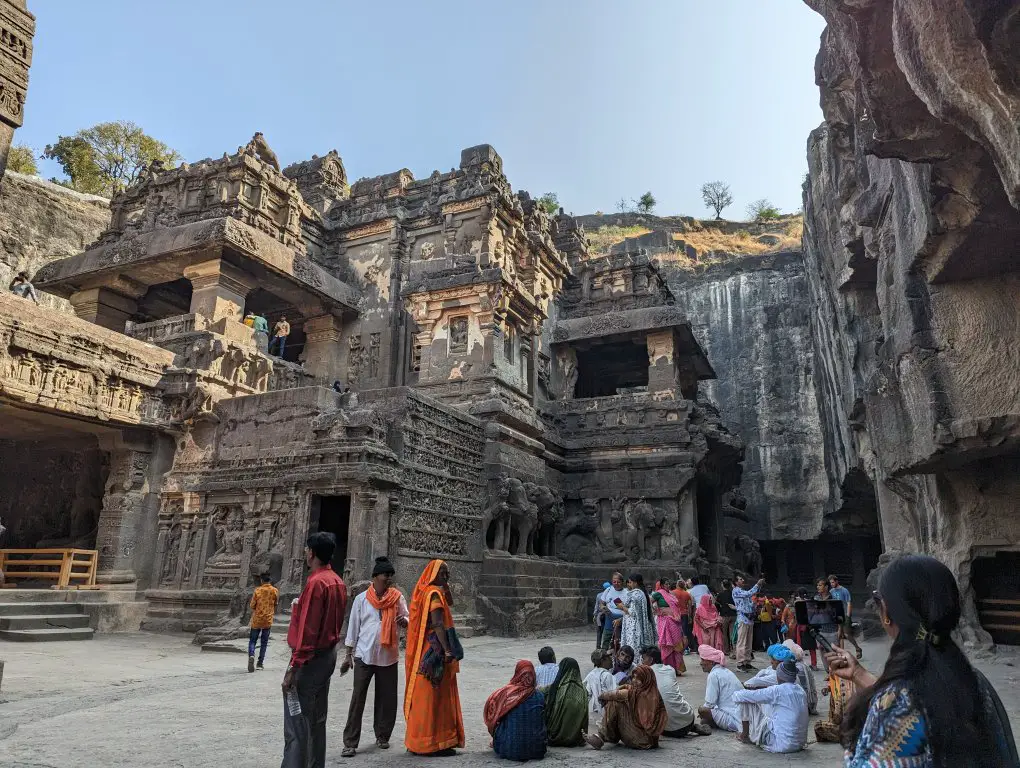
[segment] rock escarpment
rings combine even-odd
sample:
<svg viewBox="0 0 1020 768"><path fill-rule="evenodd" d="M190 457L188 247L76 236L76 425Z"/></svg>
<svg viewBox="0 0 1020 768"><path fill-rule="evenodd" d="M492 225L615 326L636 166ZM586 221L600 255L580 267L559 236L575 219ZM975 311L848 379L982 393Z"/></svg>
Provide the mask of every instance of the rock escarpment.
<svg viewBox="0 0 1020 768"><path fill-rule="evenodd" d="M811 135L808 147L810 174L805 186L805 258L814 314L812 324L830 484L838 507L848 516L871 487L877 496L884 547L932 553L954 568L965 597L965 639L983 644L989 637L979 626L972 585L973 559L1020 546L1020 303L1020 134L1020 70L1017 66L1020 19L1004 4L958 0L807 0L828 22L817 63L825 123Z"/></svg>
<svg viewBox="0 0 1020 768"><path fill-rule="evenodd" d="M745 453L740 491L747 502L749 533L757 539L812 539L831 528L827 517L829 493L823 456L822 430L815 391L809 315L810 303L801 253L787 252L762 256L736 257L694 275L674 269L669 281L719 378L705 383L705 393L717 406L725 425L745 442Z"/></svg>
<svg viewBox="0 0 1020 768"><path fill-rule="evenodd" d="M15 273L23 270L32 275L42 266L51 261L79 253L98 238L110 223L109 200L97 196L82 194L40 178L7 171L0 186L0 283L6 288Z"/></svg>

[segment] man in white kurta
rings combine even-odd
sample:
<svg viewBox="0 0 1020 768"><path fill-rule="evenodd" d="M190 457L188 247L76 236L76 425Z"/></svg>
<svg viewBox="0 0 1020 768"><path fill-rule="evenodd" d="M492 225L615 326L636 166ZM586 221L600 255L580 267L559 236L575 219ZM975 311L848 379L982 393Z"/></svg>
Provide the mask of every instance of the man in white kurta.
<svg viewBox="0 0 1020 768"><path fill-rule="evenodd" d="M732 732L740 731L740 708L733 698L736 693L744 689L734 673L726 667L726 657L723 652L702 643L698 648L702 670L708 674L706 685L705 703L699 709L699 715L703 724Z"/></svg>
<svg viewBox="0 0 1020 768"><path fill-rule="evenodd" d="M807 742L808 722L809 718L806 694L797 682L797 670L794 661L784 661L776 670L778 684L754 690L742 690L734 693L734 701L740 705L741 732L737 736L742 742L754 744L771 753L788 753L802 750Z"/></svg>
<svg viewBox="0 0 1020 768"><path fill-rule="evenodd" d="M661 654L658 648L647 648L642 654L642 663L649 667L655 675L657 688L667 713L667 722L663 735L675 738L682 738L690 733L707 735L710 731L707 726L695 726L695 713L693 707L687 702L680 689L676 669L662 663Z"/></svg>
<svg viewBox="0 0 1020 768"><path fill-rule="evenodd" d="M612 656L608 651L597 649L590 654L593 668L584 679L583 683L589 699L589 733L597 733L604 711L604 706L599 697L604 693L615 690L617 686L611 670L612 664Z"/></svg>

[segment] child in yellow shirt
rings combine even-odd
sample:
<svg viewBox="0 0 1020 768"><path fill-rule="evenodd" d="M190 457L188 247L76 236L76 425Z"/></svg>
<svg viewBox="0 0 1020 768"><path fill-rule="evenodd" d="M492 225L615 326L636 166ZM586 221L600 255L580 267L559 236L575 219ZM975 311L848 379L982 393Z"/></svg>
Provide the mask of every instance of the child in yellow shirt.
<svg viewBox="0 0 1020 768"><path fill-rule="evenodd" d="M260 578L260 586L256 588L250 602L252 613L250 628L248 670L251 674L256 668L255 648L257 640L261 639L257 668L261 670L263 666L269 637L277 605L279 594L278 589L271 584L269 574L263 574Z"/></svg>

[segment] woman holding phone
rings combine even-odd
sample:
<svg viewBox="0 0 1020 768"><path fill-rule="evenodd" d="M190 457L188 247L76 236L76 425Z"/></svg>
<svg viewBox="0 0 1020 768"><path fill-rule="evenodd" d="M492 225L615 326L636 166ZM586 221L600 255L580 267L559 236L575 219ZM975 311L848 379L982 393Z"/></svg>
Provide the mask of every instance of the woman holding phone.
<svg viewBox="0 0 1020 768"><path fill-rule="evenodd" d="M624 598L617 598L615 604L623 613L621 625L621 645L631 646L637 654L646 647L658 645L650 600L641 575L637 573L633 573L628 576L626 584L626 594Z"/></svg>

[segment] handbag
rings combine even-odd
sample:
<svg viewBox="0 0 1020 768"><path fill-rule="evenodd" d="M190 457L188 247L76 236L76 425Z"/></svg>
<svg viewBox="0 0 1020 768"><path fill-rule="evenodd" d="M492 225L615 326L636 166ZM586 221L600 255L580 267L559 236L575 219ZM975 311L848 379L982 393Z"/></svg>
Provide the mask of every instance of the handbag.
<svg viewBox="0 0 1020 768"><path fill-rule="evenodd" d="M464 659L464 650L461 642L454 627L451 626L446 630L448 645L452 654L456 660L460 661Z"/></svg>

